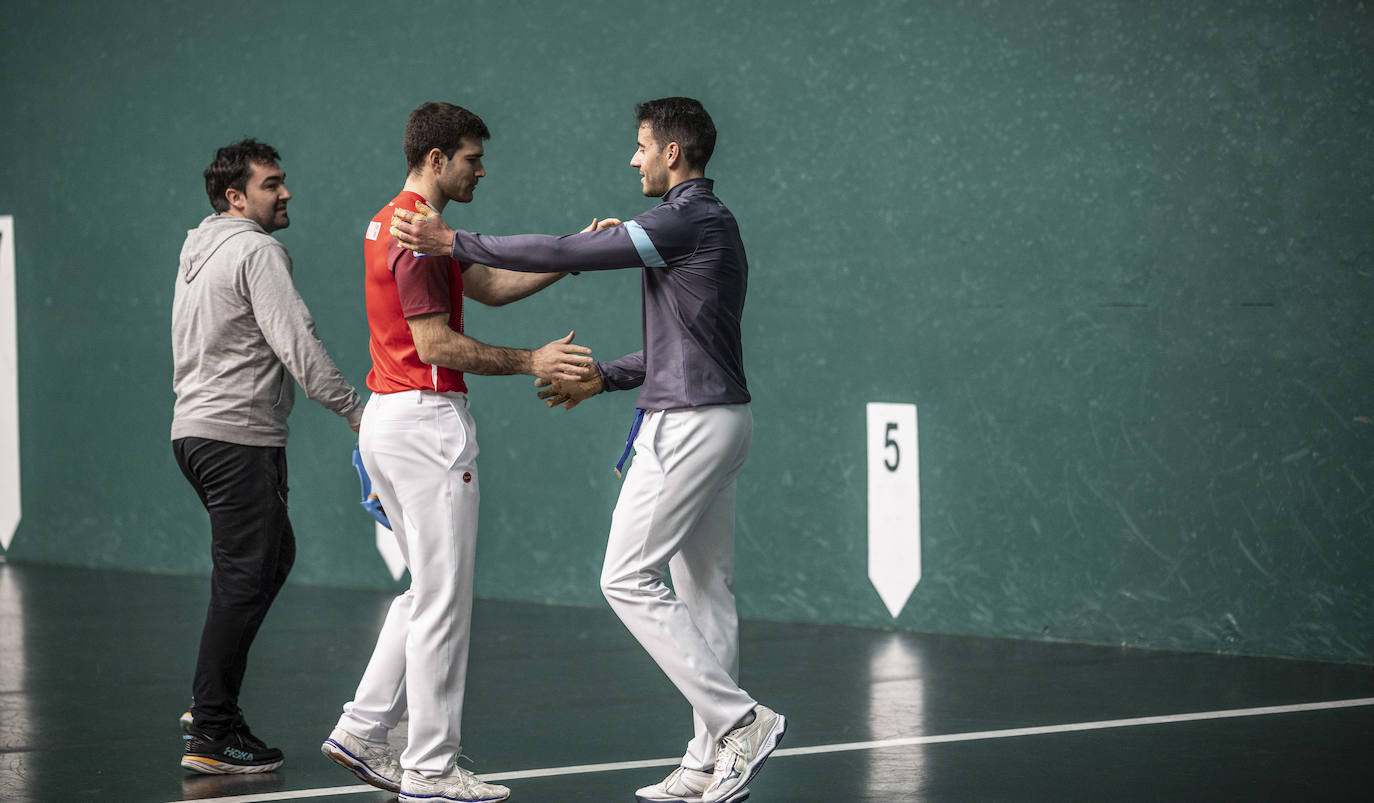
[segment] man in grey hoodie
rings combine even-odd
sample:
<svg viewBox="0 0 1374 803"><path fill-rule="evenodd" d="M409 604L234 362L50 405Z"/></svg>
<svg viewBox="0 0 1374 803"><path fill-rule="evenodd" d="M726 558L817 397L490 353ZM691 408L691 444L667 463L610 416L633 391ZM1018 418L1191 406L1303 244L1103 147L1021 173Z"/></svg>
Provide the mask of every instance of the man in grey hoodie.
<svg viewBox="0 0 1374 803"><path fill-rule="evenodd" d="M211 596L201 639L193 685L193 706L181 762L183 768L209 774L270 772L283 764L282 751L267 746L250 731L237 704L250 646L294 561L295 542L287 507L287 423L297 381L309 397L346 419L356 433L363 412L358 393L336 368L316 334L313 320L292 282L292 259L271 233L290 225L286 207L290 197L275 148L248 138L220 149L205 173L206 189L215 212L187 234L175 284L172 323L175 403L170 437L178 465L210 514L212 559Z"/></svg>

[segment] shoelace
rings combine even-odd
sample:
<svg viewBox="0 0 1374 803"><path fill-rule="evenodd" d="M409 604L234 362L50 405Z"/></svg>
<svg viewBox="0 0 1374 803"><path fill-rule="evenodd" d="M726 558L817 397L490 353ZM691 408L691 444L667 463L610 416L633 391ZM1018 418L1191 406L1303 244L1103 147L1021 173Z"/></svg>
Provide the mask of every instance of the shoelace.
<svg viewBox="0 0 1374 803"><path fill-rule="evenodd" d="M245 727L241 730L236 730L232 732L232 738L242 747L254 752L262 752L271 750L272 748L256 736L249 730Z"/></svg>
<svg viewBox="0 0 1374 803"><path fill-rule="evenodd" d="M484 781L473 773L455 763L454 768L454 773L446 779L448 785L452 788L456 787L464 794L473 794L484 793L484 790L493 790L494 786ZM466 758L460 754L459 759ZM469 763L473 760L468 758Z"/></svg>
<svg viewBox="0 0 1374 803"><path fill-rule="evenodd" d="M733 762L733 757L744 757L745 750L738 738L732 734L724 736L717 751L715 767L715 776L720 777L723 766L729 767Z"/></svg>
<svg viewBox="0 0 1374 803"><path fill-rule="evenodd" d="M686 793L699 793L695 785L686 778L686 767L679 766L664 779L659 786L667 793L681 794L673 791L676 789L686 790ZM707 783L708 787L710 782L713 778L708 778Z"/></svg>
<svg viewBox="0 0 1374 803"><path fill-rule="evenodd" d="M397 758L388 745L384 744L379 745L371 743L364 742L364 750L360 757L372 763L384 764L388 766L394 765L399 769L399 764Z"/></svg>

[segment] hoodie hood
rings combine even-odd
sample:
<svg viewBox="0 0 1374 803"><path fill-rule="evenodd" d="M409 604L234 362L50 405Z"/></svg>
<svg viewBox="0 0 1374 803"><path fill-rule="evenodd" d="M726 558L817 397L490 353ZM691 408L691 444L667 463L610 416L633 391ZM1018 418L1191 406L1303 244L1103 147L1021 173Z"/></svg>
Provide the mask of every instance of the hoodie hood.
<svg viewBox="0 0 1374 803"><path fill-rule="evenodd" d="M271 236L258 224L251 220L227 214L213 214L204 219L196 229L189 230L181 252L179 271L183 281L188 283L194 280L200 271L213 255L231 239L240 235L254 233L266 236Z"/></svg>

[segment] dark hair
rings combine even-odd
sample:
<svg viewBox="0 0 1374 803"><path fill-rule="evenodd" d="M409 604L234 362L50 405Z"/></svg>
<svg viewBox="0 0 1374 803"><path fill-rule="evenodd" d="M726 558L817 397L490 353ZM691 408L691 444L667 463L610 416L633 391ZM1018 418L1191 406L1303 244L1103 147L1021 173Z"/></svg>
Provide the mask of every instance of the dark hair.
<svg viewBox="0 0 1374 803"><path fill-rule="evenodd" d="M204 172L206 191L213 209L220 214L229 210L229 204L225 194L230 187L244 193L254 163L273 165L281 161L278 152L271 146L250 137L218 149L215 159Z"/></svg>
<svg viewBox="0 0 1374 803"><path fill-rule="evenodd" d="M426 156L433 148L438 148L450 159L461 145L464 138L480 141L490 138L490 133L486 125L477 115L462 107L442 102L428 102L415 109L409 116L405 130L403 148L406 156L408 170L412 172L421 167Z"/></svg>
<svg viewBox="0 0 1374 803"><path fill-rule="evenodd" d="M639 103L636 108L636 125L650 124L655 142L662 146L672 142L678 142L687 165L697 169L704 169L713 152L716 139L716 129L710 116L698 100L682 97L670 97Z"/></svg>

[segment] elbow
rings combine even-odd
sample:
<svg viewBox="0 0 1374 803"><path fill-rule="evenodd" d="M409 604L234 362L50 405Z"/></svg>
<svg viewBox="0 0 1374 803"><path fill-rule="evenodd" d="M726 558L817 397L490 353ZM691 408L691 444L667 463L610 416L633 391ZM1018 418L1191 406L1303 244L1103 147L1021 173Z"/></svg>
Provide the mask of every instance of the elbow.
<svg viewBox="0 0 1374 803"><path fill-rule="evenodd" d="M421 362L427 365L446 365L451 341L455 333L448 325L446 313L434 313L407 319L416 355Z"/></svg>
<svg viewBox="0 0 1374 803"><path fill-rule="evenodd" d="M428 340L415 339L416 354L421 362L427 365L434 365L437 358L433 345Z"/></svg>

